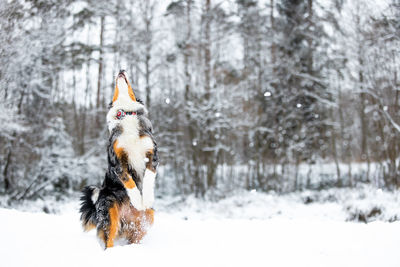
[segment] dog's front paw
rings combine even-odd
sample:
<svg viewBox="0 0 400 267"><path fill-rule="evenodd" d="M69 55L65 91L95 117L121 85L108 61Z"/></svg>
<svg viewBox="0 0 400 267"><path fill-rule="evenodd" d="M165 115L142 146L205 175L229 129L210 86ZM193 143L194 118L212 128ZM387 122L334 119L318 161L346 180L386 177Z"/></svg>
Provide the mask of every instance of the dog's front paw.
<svg viewBox="0 0 400 267"><path fill-rule="evenodd" d="M140 193L140 192L137 187L135 187L131 189L127 189L128 195L130 199L131 204L138 210L142 210L146 209L143 206L142 197Z"/></svg>
<svg viewBox="0 0 400 267"><path fill-rule="evenodd" d="M143 180L143 188L142 192L143 198L143 205L144 209L152 208L154 203L154 193L155 181L156 173L148 169L146 169Z"/></svg>

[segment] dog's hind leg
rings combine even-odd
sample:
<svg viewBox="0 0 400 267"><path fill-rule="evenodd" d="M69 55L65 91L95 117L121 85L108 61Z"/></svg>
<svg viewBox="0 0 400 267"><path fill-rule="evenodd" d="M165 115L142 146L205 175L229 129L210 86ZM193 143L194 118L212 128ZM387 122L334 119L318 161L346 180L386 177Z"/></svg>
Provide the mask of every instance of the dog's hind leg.
<svg viewBox="0 0 400 267"><path fill-rule="evenodd" d="M100 213L103 215L100 223L98 226L98 235L100 239L104 242L105 248L113 247L114 245L114 241L117 235L119 229L120 221L119 208L117 203L113 203L112 206L107 209L104 210Z"/></svg>
<svg viewBox="0 0 400 267"><path fill-rule="evenodd" d="M148 229L153 225L154 221L154 210L152 209L148 209L144 211L140 211L134 210L132 212L133 218L131 217L132 220L130 226L125 233L126 238L130 244L133 243L138 244L143 238L147 233Z"/></svg>
<svg viewBox="0 0 400 267"><path fill-rule="evenodd" d="M115 202L114 204L110 209L108 212L109 212L110 216L110 227L108 237L106 244L106 247L109 248L114 246L114 240L117 235L118 231L119 221L119 215L118 206Z"/></svg>
<svg viewBox="0 0 400 267"><path fill-rule="evenodd" d="M133 243L140 243L140 242L144 237L147 233L148 229L153 225L154 221L154 210L152 209L147 209L146 211L142 212L142 214L137 222L137 230L135 233L134 240L133 238Z"/></svg>
<svg viewBox="0 0 400 267"><path fill-rule="evenodd" d="M106 248L113 247L114 245L114 240L117 234L119 225L119 213L118 206L115 202L114 204L109 210L110 222L108 232L107 240L105 240Z"/></svg>

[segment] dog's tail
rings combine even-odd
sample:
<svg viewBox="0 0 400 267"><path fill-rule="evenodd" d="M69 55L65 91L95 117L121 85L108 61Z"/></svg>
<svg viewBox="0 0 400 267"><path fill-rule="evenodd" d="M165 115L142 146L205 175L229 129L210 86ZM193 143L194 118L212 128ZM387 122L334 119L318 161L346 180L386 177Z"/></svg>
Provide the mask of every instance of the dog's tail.
<svg viewBox="0 0 400 267"><path fill-rule="evenodd" d="M80 197L81 203L80 211L81 215L80 220L81 218L82 225L85 231L88 231L92 229L96 228L97 222L97 220L95 204L98 198L100 189L98 187L94 186L87 186L83 189L82 193L84 194Z"/></svg>

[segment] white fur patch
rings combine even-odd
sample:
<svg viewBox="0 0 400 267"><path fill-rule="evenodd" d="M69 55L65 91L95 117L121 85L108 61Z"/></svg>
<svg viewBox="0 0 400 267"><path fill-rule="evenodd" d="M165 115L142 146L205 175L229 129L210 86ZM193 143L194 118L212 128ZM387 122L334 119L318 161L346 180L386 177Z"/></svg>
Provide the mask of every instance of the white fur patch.
<svg viewBox="0 0 400 267"><path fill-rule="evenodd" d="M143 206L145 209L152 208L154 201L154 193L155 181L156 173L146 168L143 180L143 187L142 191L143 197Z"/></svg>
<svg viewBox="0 0 400 267"><path fill-rule="evenodd" d="M138 210L144 210L143 204L142 201L142 197L140 193L140 192L137 187L135 187L131 189L126 189L128 193L128 195L130 199L131 204Z"/></svg>
<svg viewBox="0 0 400 267"><path fill-rule="evenodd" d="M117 80L117 84L119 91L120 95L121 93L124 94L124 93L128 94L128 85L125 80L125 78L121 77L120 76ZM125 77L128 78L126 73L125 72Z"/></svg>
<svg viewBox="0 0 400 267"><path fill-rule="evenodd" d="M99 195L99 191L101 191L97 188L95 188L92 193L91 199L94 204L98 199Z"/></svg>
<svg viewBox="0 0 400 267"><path fill-rule="evenodd" d="M138 127L132 127L132 125L126 126L124 124L123 128L124 130L120 137L118 137L118 147L123 148L128 155L130 165L134 168L139 177L142 178L144 174L146 166L145 167L146 162L144 161L147 152L153 149L153 143L150 137L144 137L140 138L138 132ZM137 119L132 119L132 124L138 123ZM125 119L128 124L129 121Z"/></svg>
<svg viewBox="0 0 400 267"><path fill-rule="evenodd" d="M111 133L114 128L118 125L124 122L127 118L131 117L135 117L131 115L125 116L122 120L118 120L116 117L118 110L131 111L135 111L142 108L144 109L144 106L138 102L131 100L128 96L128 99L119 97L113 104L112 108L108 111L107 116L107 121L109 132Z"/></svg>

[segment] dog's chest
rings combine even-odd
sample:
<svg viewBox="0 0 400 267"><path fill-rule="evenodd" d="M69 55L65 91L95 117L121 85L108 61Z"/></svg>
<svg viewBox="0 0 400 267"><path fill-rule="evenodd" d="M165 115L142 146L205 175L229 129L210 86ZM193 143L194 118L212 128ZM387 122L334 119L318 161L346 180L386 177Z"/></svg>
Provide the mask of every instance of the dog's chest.
<svg viewBox="0 0 400 267"><path fill-rule="evenodd" d="M124 149L128 156L129 163L131 166L141 178L143 177L147 160L146 155L147 152L153 149L153 143L151 139L147 136L139 137L139 127L138 123L136 119L125 118L126 121L122 124L123 129L122 133L118 138L118 146Z"/></svg>

